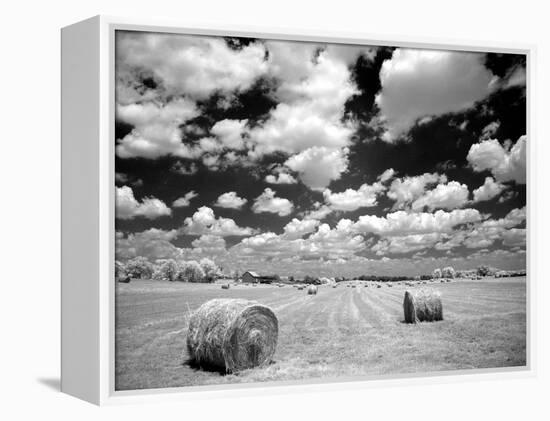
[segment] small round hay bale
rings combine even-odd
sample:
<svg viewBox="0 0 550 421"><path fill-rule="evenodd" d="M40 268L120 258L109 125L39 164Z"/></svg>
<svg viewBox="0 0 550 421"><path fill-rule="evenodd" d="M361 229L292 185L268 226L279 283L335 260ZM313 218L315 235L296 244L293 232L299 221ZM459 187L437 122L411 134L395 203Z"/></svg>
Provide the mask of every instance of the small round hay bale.
<svg viewBox="0 0 550 421"><path fill-rule="evenodd" d="M187 349L192 360L201 367L212 367L232 372L264 365L270 362L275 352L278 338L278 322L277 318L271 309L254 301L239 299L214 299L205 303L191 315L187 336Z"/></svg>
<svg viewBox="0 0 550 421"><path fill-rule="evenodd" d="M337 287L336 283L335 285L332 285L332 288L337 288Z"/></svg>
<svg viewBox="0 0 550 421"><path fill-rule="evenodd" d="M230 288L230 284L226 283L228 284L222 284L221 287L223 289L228 289Z"/></svg>
<svg viewBox="0 0 550 421"><path fill-rule="evenodd" d="M316 285L309 285L307 290L307 294L310 295L316 295L318 291L318 289Z"/></svg>
<svg viewBox="0 0 550 421"><path fill-rule="evenodd" d="M126 276L121 276L118 280L119 283L130 283L131 279L129 275L124 275Z"/></svg>
<svg viewBox="0 0 550 421"><path fill-rule="evenodd" d="M304 286L298 286L297 289L299 290L303 290L304 288Z"/></svg>
<svg viewBox="0 0 550 421"><path fill-rule="evenodd" d="M413 323L427 321L438 321L443 320L443 313L441 295L438 291L431 289L422 289L415 291L405 290L404 300L403 304L405 321L407 323Z"/></svg>
<svg viewBox="0 0 550 421"><path fill-rule="evenodd" d="M387 285L388 287L392 287L394 286L390 283L388 283Z"/></svg>
<svg viewBox="0 0 550 421"><path fill-rule="evenodd" d="M379 284L377 284L377 288L381 288L383 287Z"/></svg>

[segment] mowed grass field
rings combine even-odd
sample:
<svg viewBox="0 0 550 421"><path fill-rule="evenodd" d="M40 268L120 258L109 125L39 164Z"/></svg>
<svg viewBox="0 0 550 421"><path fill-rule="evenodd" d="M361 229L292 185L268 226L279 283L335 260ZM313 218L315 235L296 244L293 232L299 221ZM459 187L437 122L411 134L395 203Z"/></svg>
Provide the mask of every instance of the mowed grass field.
<svg viewBox="0 0 550 421"><path fill-rule="evenodd" d="M462 369L522 366L526 365L526 278L503 278L505 279L456 280L451 283L436 283L422 286L434 287L442 293L444 321L411 325L403 323L403 298L405 290L418 288L403 285L347 288L343 283L336 288L321 285L317 295L307 295L306 290L299 290L289 286L282 287L263 285L256 287L240 285L224 290L217 284L193 284L135 280L128 284L117 284L116 303L116 390L124 390L245 382L328 378L373 375L417 373ZM189 364L186 346L186 333L190 313L210 298L249 298L271 307L279 319L279 339L273 363L267 366L228 375L198 369Z"/></svg>

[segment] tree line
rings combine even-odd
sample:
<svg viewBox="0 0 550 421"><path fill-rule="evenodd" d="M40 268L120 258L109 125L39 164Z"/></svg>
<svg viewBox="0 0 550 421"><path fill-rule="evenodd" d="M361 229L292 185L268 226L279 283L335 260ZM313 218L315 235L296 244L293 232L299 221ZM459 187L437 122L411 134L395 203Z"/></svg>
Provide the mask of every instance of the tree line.
<svg viewBox="0 0 550 421"><path fill-rule="evenodd" d="M220 269L213 260L206 258L200 260L180 261L173 259L165 259L159 260L154 264L144 257L138 256L124 263L119 261L115 261L115 279L121 282L128 282L132 279L150 279L162 281L201 282L214 282L220 275Z"/></svg>

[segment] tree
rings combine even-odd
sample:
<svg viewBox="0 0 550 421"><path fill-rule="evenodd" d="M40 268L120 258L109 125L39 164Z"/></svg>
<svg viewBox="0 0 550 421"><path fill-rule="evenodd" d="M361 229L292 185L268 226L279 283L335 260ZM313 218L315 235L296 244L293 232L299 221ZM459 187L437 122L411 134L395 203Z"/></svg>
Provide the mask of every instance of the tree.
<svg viewBox="0 0 550 421"><path fill-rule="evenodd" d="M213 260L207 258L203 258L200 262L200 267L202 268L206 282L212 282L217 278L219 273L219 269Z"/></svg>
<svg viewBox="0 0 550 421"><path fill-rule="evenodd" d="M129 278L147 279L151 278L154 270L153 266L145 257L139 256L129 260L126 264L126 268Z"/></svg>
<svg viewBox="0 0 550 421"><path fill-rule="evenodd" d="M440 278L442 277L442 273L441 269L437 268L433 271L432 276L432 278L435 279Z"/></svg>
<svg viewBox="0 0 550 421"><path fill-rule="evenodd" d="M186 282L203 282L205 278L205 273L201 266L198 262L193 260L193 261L182 262L180 266L181 279Z"/></svg>
<svg viewBox="0 0 550 421"><path fill-rule="evenodd" d="M180 276L180 270L179 266L175 260L171 259L167 259L160 263L157 267L153 274L153 279L163 281L168 281L172 282L178 280Z"/></svg>
<svg viewBox="0 0 550 421"><path fill-rule="evenodd" d="M455 278L456 276L456 272L453 267L449 266L442 269L442 277L447 278Z"/></svg>
<svg viewBox="0 0 550 421"><path fill-rule="evenodd" d="M489 276L494 275L495 271L494 269L488 266L484 265L480 265L477 269L477 274L480 276Z"/></svg>

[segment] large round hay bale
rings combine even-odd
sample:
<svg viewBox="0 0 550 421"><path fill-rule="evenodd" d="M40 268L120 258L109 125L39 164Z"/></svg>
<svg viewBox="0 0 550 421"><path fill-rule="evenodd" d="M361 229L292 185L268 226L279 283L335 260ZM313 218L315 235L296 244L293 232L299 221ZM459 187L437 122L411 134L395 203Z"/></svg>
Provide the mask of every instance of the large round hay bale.
<svg viewBox="0 0 550 421"><path fill-rule="evenodd" d="M227 283L228 284L222 284L221 287L223 289L229 289L230 287L231 286Z"/></svg>
<svg viewBox="0 0 550 421"><path fill-rule="evenodd" d="M235 372L240 370L264 365L270 362L275 352L278 338L278 322L277 318L271 309L254 301L239 299L214 299L205 303L191 315L187 336L187 349L192 360L201 367L208 367L221 369L227 372Z"/></svg>
<svg viewBox="0 0 550 421"><path fill-rule="evenodd" d="M443 320L443 313L441 295L439 292L432 289L419 289L421 290L413 291L407 290L405 292L403 305L404 311L405 322L412 323L427 321L436 321Z"/></svg>
<svg viewBox="0 0 550 421"><path fill-rule="evenodd" d="M317 286L315 285L309 285L307 290L307 294L310 295L316 295L318 290Z"/></svg>

